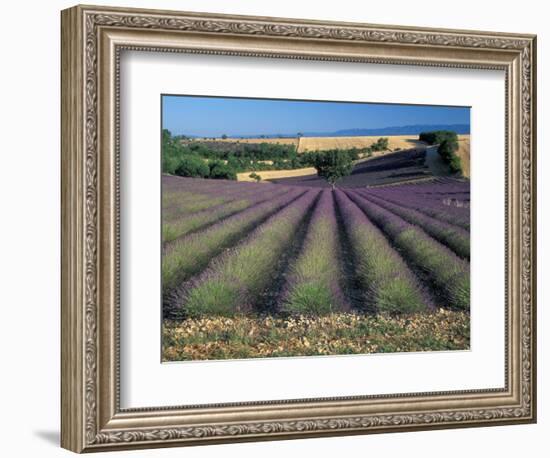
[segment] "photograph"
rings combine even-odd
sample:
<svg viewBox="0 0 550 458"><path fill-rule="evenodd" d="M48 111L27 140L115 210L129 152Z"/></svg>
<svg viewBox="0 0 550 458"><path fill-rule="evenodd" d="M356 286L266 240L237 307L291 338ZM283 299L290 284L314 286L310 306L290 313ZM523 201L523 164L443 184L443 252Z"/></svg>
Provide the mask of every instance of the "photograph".
<svg viewBox="0 0 550 458"><path fill-rule="evenodd" d="M214 360L470 350L470 107L345 101L272 99L173 94L162 94L160 120L162 209L160 245L162 270L162 362Z"/></svg>

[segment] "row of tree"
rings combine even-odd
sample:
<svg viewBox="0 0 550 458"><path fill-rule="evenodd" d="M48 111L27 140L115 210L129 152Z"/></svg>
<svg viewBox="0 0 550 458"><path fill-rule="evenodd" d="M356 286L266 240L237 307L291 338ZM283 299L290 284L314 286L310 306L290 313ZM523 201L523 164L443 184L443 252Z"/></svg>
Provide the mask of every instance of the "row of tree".
<svg viewBox="0 0 550 458"><path fill-rule="evenodd" d="M290 160L297 156L296 146L294 144L260 143L218 142L220 141L194 141L182 143L182 147L186 148L205 158L211 159L228 160L231 158L240 158L252 161L261 161L278 159L281 160Z"/></svg>

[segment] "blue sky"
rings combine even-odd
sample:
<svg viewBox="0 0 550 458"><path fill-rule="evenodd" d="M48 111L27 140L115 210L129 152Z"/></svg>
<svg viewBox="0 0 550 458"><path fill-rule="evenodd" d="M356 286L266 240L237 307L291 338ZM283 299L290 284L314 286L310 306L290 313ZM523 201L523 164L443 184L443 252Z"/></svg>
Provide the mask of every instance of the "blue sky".
<svg viewBox="0 0 550 458"><path fill-rule="evenodd" d="M163 128L170 130L172 134L180 134L202 136L220 136L224 134L229 136L250 135L289 134L294 135L298 132L332 132L343 129L364 128L376 128L424 124L470 124L470 109L466 107L459 107L331 102L291 101L285 100L163 95Z"/></svg>

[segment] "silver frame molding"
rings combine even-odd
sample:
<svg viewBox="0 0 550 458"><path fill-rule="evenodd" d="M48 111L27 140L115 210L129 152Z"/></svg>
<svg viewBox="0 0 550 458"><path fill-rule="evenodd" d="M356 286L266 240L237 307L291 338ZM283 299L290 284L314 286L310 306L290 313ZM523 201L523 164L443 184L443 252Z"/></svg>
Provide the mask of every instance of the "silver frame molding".
<svg viewBox="0 0 550 458"><path fill-rule="evenodd" d="M536 422L536 37L532 35L432 29L289 19L85 6L78 6L62 11L62 186L62 352L62 447L77 452L281 439L525 423ZM118 303L119 263L119 54L126 49L148 52L173 52L280 58L503 70L506 75L506 187L505 192L506 210L506 356L504 389L331 398L136 409L121 409L119 403Z"/></svg>

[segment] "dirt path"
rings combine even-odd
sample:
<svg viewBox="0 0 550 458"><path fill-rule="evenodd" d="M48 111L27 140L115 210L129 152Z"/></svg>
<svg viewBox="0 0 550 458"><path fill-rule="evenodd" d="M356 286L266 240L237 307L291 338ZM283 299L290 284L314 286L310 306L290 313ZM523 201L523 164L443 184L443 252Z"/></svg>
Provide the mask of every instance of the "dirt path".
<svg viewBox="0 0 550 458"><path fill-rule="evenodd" d="M437 146L433 146L426 149L426 163L431 173L435 176L449 176L449 171L448 166L445 164L437 151Z"/></svg>

